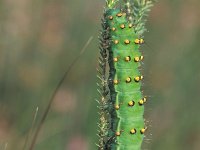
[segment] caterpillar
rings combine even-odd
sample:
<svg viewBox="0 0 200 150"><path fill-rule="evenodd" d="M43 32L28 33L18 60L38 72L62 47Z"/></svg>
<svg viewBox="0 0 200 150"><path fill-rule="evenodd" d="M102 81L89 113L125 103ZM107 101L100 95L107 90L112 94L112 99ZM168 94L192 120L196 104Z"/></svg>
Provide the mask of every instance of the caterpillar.
<svg viewBox="0 0 200 150"><path fill-rule="evenodd" d="M143 8L144 5L150 7L151 2L143 0L134 0L139 3L132 3L137 5L135 11L128 14L125 8L124 10L114 7L116 2L117 1L111 0L107 3L109 8L105 10L103 19L102 20L102 26L103 28L100 40L100 51L101 57L99 58L100 68L105 71L100 71L102 84L101 99L99 102L101 107L100 112L100 119L101 121L99 125L100 130L99 134L100 140L98 146L100 150L140 150L144 136L144 134L147 129L144 123L144 105L148 99L143 94L141 90L143 76L140 72L141 63L144 58L140 50L140 45L145 43L142 37L142 33L144 32L144 20L141 19L143 16L138 8ZM106 60L108 63L109 69L108 78L106 78ZM134 17L129 15L134 14Z"/></svg>
<svg viewBox="0 0 200 150"><path fill-rule="evenodd" d="M143 114L144 110L143 105L140 105L140 102L143 98L141 91L141 81L143 78L138 69L141 65L140 61L144 58L139 50L139 44L142 44L144 40L139 38L133 29L133 25L127 21L126 14L117 9L108 10L106 15L108 19L106 21L108 25L111 30L110 34L111 40L111 46L109 52L109 64L110 68L109 87L111 94L111 99L113 107L113 113L111 117L111 122L113 122L112 129L116 137L116 143L111 146L111 149L139 149L143 138L144 128L145 130L144 123Z"/></svg>

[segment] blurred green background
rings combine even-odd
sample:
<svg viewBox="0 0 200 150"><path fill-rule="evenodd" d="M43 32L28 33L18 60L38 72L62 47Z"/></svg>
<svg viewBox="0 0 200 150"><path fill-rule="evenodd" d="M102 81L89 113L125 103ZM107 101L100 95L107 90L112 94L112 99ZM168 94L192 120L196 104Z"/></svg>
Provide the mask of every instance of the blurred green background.
<svg viewBox="0 0 200 150"><path fill-rule="evenodd" d="M90 36L94 36L94 40L90 44L87 50L72 69L57 94L47 118L37 141L35 150L93 150L97 149L95 145L97 141L97 104L94 99L98 97L96 89L96 72L98 53L98 38L100 27L100 20L102 13L104 4L104 0L78 0L74 1L64 0L0 0L0 150L3 150L7 142L7 150L21 150L31 125L36 108L39 108L36 124L33 129L35 129L47 105L53 91L65 71L87 41ZM151 97L146 106L145 117L149 128L147 137L144 142L144 149L153 150L200 150L200 121L199 117L200 109L200 58L199 44L200 34L200 0L194 0L185 1L181 0L160 0L153 8L148 19L147 26L149 31L144 35L148 45L142 47L145 59L142 71L145 77L144 86L144 93Z"/></svg>

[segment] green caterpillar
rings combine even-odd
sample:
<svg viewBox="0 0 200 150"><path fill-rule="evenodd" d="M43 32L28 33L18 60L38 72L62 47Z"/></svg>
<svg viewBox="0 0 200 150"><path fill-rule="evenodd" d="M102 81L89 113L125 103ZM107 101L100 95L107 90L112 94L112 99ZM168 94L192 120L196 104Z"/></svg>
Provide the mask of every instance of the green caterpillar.
<svg viewBox="0 0 200 150"><path fill-rule="evenodd" d="M137 1L134 12L127 11L127 9L122 10L118 8L114 8L115 4L115 1L111 0L107 2L109 8L105 10L102 25L103 29L100 40L101 42L100 52L101 56L99 60L101 71L99 71L102 86L101 90L100 111L99 136L100 138L98 146L100 150L140 150L146 129L143 116L144 112L144 105L147 99L147 98L143 96L141 89L141 82L143 78L139 70L142 61L144 57L139 49L144 42L141 35L144 31L144 20L141 20L144 14L137 8L146 8L140 6L151 6L144 0L134 0ZM106 80L106 63L107 59L109 66L109 73L107 83ZM130 7L126 2L126 6ZM130 15L134 13L134 17Z"/></svg>
<svg viewBox="0 0 200 150"><path fill-rule="evenodd" d="M115 140L116 142L111 145L111 149L139 149L143 138L143 134L146 128L144 126L143 112L144 112L143 104L146 99L142 96L141 89L141 81L144 77L139 73L140 62L143 58L139 49L139 43L143 44L143 39L139 39L138 35L135 32L132 24L127 21L126 14L121 12L119 9L112 9L107 11L107 17L106 21L108 25L111 30L110 34L112 43L109 52L109 62L110 70L109 85L111 100L114 107L113 113L111 117L111 122L113 122L111 129L115 132L116 139Z"/></svg>

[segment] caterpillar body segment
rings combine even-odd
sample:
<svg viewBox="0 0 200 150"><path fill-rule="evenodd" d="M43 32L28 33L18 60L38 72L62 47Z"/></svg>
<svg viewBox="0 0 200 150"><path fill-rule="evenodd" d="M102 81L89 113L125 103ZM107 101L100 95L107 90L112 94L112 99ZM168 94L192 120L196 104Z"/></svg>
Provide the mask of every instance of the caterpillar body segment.
<svg viewBox="0 0 200 150"><path fill-rule="evenodd" d="M141 44L143 44L144 40L139 38L134 29L134 25L130 23L127 19L126 13L123 12L119 9L108 9L105 13L106 23L108 26L110 33L110 44L108 49L109 57L108 55L109 69L109 80L110 100L112 104L110 109L111 121L109 133L110 137L115 137L115 139L108 143L107 147L111 150L140 150L141 146L144 136L144 118L143 120L144 109L143 105L140 104L142 99L144 98L141 91L141 82L143 78L139 70L143 57L139 49Z"/></svg>

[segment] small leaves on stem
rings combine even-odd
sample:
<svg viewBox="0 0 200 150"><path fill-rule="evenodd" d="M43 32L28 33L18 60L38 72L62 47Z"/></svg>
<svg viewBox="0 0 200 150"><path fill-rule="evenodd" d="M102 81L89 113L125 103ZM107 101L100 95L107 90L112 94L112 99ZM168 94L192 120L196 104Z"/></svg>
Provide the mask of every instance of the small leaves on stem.
<svg viewBox="0 0 200 150"><path fill-rule="evenodd" d="M107 7L110 9L114 8L116 5L116 3L120 0L106 0Z"/></svg>

